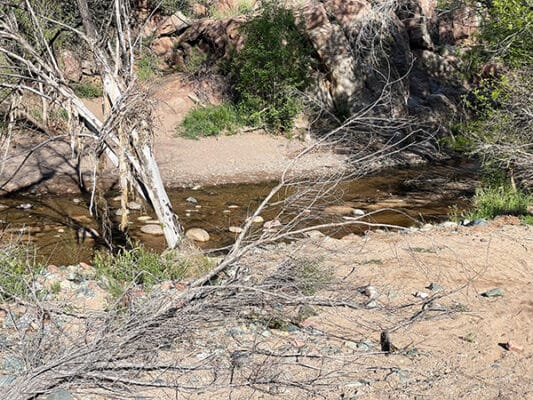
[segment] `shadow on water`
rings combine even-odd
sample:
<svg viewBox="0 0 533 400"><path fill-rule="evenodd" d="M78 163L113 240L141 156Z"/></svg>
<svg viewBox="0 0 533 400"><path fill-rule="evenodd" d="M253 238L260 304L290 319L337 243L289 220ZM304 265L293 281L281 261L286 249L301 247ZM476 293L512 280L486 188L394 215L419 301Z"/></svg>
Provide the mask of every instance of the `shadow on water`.
<svg viewBox="0 0 533 400"><path fill-rule="evenodd" d="M371 222L408 226L429 222L438 222L446 219L451 207L465 208L474 190L479 169L475 163L451 162L447 164L381 171L379 175L342 183L338 188L342 198L341 204L368 212L380 209L389 209L373 216ZM48 263L65 264L91 261L95 251L105 246L100 239L90 233L99 227L88 211L88 196L50 196L18 195L0 199L0 228L4 231L0 239L23 243L32 243L37 246L39 255ZM236 236L228 231L229 226L240 226L269 192L275 182L254 184L236 184L189 189L177 189L169 191L171 201L185 228L199 227L209 231L211 241L201 245L205 249L220 248L231 244ZM146 223L137 219L143 216L155 216L145 208L130 213L129 236L142 242L149 248L161 251L164 247L164 238L142 234L139 229ZM351 233L363 233L363 228L354 226L325 233L338 237ZM336 220L334 216L325 216L322 210L312 210L316 217L309 219L309 223ZM271 208L262 213L265 220L273 218L278 210ZM110 197L109 204L118 208L119 203ZM20 207L27 204L32 206L26 209Z"/></svg>

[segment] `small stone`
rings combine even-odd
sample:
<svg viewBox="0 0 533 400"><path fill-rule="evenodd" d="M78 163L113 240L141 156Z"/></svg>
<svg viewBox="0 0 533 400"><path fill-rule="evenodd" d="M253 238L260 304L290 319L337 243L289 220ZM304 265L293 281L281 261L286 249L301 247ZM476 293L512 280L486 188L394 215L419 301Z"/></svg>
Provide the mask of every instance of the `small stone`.
<svg viewBox="0 0 533 400"><path fill-rule="evenodd" d="M426 288L427 289L433 291L438 291L443 290L443 287L436 283L431 282Z"/></svg>
<svg viewBox="0 0 533 400"><path fill-rule="evenodd" d="M378 297L379 295L378 289L371 285L369 285L362 287L358 288L358 291L371 299L374 299Z"/></svg>
<svg viewBox="0 0 533 400"><path fill-rule="evenodd" d="M72 200L74 204L79 204L83 201L82 200L78 198L75 198Z"/></svg>
<svg viewBox="0 0 533 400"><path fill-rule="evenodd" d="M225 214L229 214L232 212L229 210L223 210L222 213Z"/></svg>
<svg viewBox="0 0 533 400"><path fill-rule="evenodd" d="M358 348L358 343L350 341L345 341L344 344L344 346L352 350L356 351L360 348Z"/></svg>
<svg viewBox="0 0 533 400"><path fill-rule="evenodd" d="M46 400L74 400L74 399L71 394L67 391L63 389L60 389L51 394L47 397L46 396Z"/></svg>
<svg viewBox="0 0 533 400"><path fill-rule="evenodd" d="M229 209L236 209L240 208L240 206L236 204L230 204L226 207Z"/></svg>
<svg viewBox="0 0 533 400"><path fill-rule="evenodd" d="M264 223L263 226L264 229L271 229L282 226L282 223L277 219L273 220L271 220Z"/></svg>
<svg viewBox="0 0 533 400"><path fill-rule="evenodd" d="M446 221L442 223L439 226L446 229L456 229L458 226L459 225L455 222L451 221Z"/></svg>
<svg viewBox="0 0 533 400"><path fill-rule="evenodd" d="M236 226L231 226L228 228L229 232L238 234L242 232L244 230L240 227Z"/></svg>
<svg viewBox="0 0 533 400"><path fill-rule="evenodd" d="M127 203L127 205L128 209L136 211L141 210L142 206L140 203L133 201L131 201Z"/></svg>
<svg viewBox="0 0 533 400"><path fill-rule="evenodd" d="M486 220L482 218L477 218L468 225L471 226L482 226L487 225L487 220Z"/></svg>
<svg viewBox="0 0 533 400"><path fill-rule="evenodd" d="M23 203L19 205L15 208L19 209L28 210L26 209L30 209L34 206L30 203Z"/></svg>
<svg viewBox="0 0 533 400"><path fill-rule="evenodd" d="M433 225L428 223L426 224L424 224L421 229L423 231L428 231L432 229L433 229Z"/></svg>
<svg viewBox="0 0 533 400"><path fill-rule="evenodd" d="M257 216L252 219L253 224L254 223L262 223L264 222L264 218L260 216Z"/></svg>
<svg viewBox="0 0 533 400"><path fill-rule="evenodd" d="M423 299L425 299L429 297L429 294L424 292L417 292L413 294L415 295L413 296Z"/></svg>
<svg viewBox="0 0 533 400"><path fill-rule="evenodd" d="M192 228L188 230L187 229L185 236L189 239L199 242L206 242L210 240L210 236L208 232L206 230L199 228Z"/></svg>
<svg viewBox="0 0 533 400"><path fill-rule="evenodd" d="M149 216L143 215L145 216L140 216L136 219L141 222L145 222L150 220L153 219Z"/></svg>
<svg viewBox="0 0 533 400"><path fill-rule="evenodd" d="M196 198L192 197L188 197L187 199L186 197L186 202L194 204L197 204L198 202L198 200Z"/></svg>
<svg viewBox="0 0 533 400"><path fill-rule="evenodd" d="M57 229L57 232L60 233L64 233L65 231L65 229L61 228Z"/></svg>
<svg viewBox="0 0 533 400"><path fill-rule="evenodd" d="M366 308L369 309L373 309L378 308L379 304L374 300L369 301L366 305Z"/></svg>
<svg viewBox="0 0 533 400"><path fill-rule="evenodd" d="M481 296L489 298L503 296L504 292L505 291L501 288L493 288L481 294Z"/></svg>
<svg viewBox="0 0 533 400"><path fill-rule="evenodd" d="M124 212L125 211L122 209L117 209L115 213L118 216L122 216ZM126 215L130 214L129 213L129 210L125 210L126 211Z"/></svg>
<svg viewBox="0 0 533 400"><path fill-rule="evenodd" d="M203 187L200 185L196 185L192 187L191 190L196 191L201 189Z"/></svg>
<svg viewBox="0 0 533 400"><path fill-rule="evenodd" d="M353 209L352 212L353 215L358 216L364 216L366 214L364 210L360 209Z"/></svg>
<svg viewBox="0 0 533 400"><path fill-rule="evenodd" d="M321 232L318 230L313 230L306 232L304 235L311 239L317 239L325 237L325 235Z"/></svg>
<svg viewBox="0 0 533 400"><path fill-rule="evenodd" d="M146 224L140 228L141 232L147 234L153 235L155 236L159 236L164 234L163 228L159 225L153 224Z"/></svg>
<svg viewBox="0 0 533 400"><path fill-rule="evenodd" d="M374 343L368 339L363 339L357 343L357 348L358 350L368 352L373 350L374 348Z"/></svg>
<svg viewBox="0 0 533 400"><path fill-rule="evenodd" d="M520 353L524 351L524 350L525 349L512 341L510 340L502 346L508 351L512 351Z"/></svg>
<svg viewBox="0 0 533 400"><path fill-rule="evenodd" d="M329 206L324 209L324 212L331 215L352 215L354 210L352 207L344 206Z"/></svg>

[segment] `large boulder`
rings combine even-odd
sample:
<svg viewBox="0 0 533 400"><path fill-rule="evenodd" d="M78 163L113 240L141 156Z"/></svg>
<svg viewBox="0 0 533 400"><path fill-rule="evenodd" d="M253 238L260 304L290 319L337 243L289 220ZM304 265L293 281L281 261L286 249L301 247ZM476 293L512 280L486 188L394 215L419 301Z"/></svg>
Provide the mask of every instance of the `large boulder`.
<svg viewBox="0 0 533 400"><path fill-rule="evenodd" d="M78 82L81 80L82 74L82 66L80 61L72 51L68 50L64 50L61 54L61 60L63 67L63 74L66 79L71 81Z"/></svg>

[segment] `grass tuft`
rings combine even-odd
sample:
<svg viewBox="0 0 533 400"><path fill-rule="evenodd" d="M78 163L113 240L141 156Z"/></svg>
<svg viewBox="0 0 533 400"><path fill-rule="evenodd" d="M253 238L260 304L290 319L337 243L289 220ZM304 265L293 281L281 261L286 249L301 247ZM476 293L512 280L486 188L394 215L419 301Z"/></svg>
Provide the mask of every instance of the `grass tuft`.
<svg viewBox="0 0 533 400"><path fill-rule="evenodd" d="M201 137L215 136L221 134L235 134L242 124L238 114L234 107L227 104L221 104L195 108L188 113L181 124L177 129L178 135L192 139L197 139Z"/></svg>

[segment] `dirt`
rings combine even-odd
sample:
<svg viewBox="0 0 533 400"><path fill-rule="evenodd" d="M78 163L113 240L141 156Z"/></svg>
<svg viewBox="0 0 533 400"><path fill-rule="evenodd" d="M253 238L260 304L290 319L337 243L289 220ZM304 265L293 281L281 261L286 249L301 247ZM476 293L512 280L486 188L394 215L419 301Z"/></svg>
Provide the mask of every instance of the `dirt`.
<svg viewBox="0 0 533 400"><path fill-rule="evenodd" d="M159 80L147 88L154 102L154 129L155 135L154 150L164 182L167 187L175 187L232 183L250 183L278 179L286 168L291 164L295 156L309 144L303 141L256 131L230 136L211 137L192 140L176 136L176 128L189 110L196 106L192 99L203 101L203 104L220 102L219 88L211 88L208 82L199 82L194 85L180 75L170 75ZM35 150L30 158L25 159L28 150L38 143L48 139L45 135L36 134L31 137L19 134L15 137L8 151L8 159L0 175L1 189L5 192L35 190L53 192L78 191L81 179L89 186L95 162L89 155L80 160L73 158L70 140L55 140ZM292 170L295 175L310 176L330 171L343 170L345 157L328 150L306 154ZM96 100L86 100L86 104L100 119L102 114L100 102ZM115 181L116 170L108 167L103 177L110 183Z"/></svg>

